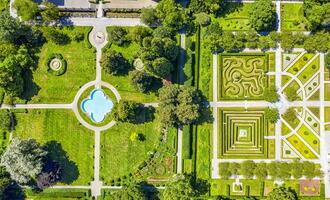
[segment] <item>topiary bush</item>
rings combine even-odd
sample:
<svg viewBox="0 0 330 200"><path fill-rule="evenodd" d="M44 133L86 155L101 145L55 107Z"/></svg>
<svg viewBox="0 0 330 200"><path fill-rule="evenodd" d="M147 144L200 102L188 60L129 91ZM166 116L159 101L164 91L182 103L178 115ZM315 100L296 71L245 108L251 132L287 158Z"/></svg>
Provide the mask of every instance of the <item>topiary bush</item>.
<svg viewBox="0 0 330 200"><path fill-rule="evenodd" d="M47 64L47 71L51 74L57 76L63 75L66 71L67 67L67 65L66 61L61 54L51 54L47 59L46 66ZM57 59L61 62L61 66L56 70L51 67L51 63L53 59Z"/></svg>

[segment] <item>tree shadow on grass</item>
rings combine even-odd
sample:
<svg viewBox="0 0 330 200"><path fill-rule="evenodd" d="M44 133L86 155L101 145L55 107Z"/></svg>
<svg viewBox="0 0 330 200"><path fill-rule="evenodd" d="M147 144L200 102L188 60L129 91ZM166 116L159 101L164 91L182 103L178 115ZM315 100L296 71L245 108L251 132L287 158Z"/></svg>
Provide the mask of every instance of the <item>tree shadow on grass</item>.
<svg viewBox="0 0 330 200"><path fill-rule="evenodd" d="M44 145L44 149L48 152L48 156L56 162L58 163L61 169L61 176L59 181L66 184L70 184L74 182L79 176L79 170L76 164L76 163L69 159L69 158L66 151L64 150L63 149L61 144L56 141L49 141Z"/></svg>
<svg viewBox="0 0 330 200"><path fill-rule="evenodd" d="M33 77L33 75L31 69L23 71L23 72L24 88L21 98L26 100L29 101L31 100L33 96L37 95L41 88L34 82Z"/></svg>
<svg viewBox="0 0 330 200"><path fill-rule="evenodd" d="M145 107L141 105L138 110L138 114L136 115L134 123L137 124L142 124L148 122L152 122L155 118L155 111L156 111L154 107L150 106Z"/></svg>

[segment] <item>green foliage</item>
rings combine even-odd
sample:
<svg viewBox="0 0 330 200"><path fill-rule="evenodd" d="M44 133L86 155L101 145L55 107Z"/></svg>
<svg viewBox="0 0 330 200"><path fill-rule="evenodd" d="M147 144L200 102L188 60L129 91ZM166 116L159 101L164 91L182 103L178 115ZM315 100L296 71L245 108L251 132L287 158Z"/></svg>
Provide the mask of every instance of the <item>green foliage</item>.
<svg viewBox="0 0 330 200"><path fill-rule="evenodd" d="M274 103L278 101L279 101L279 93L278 95L277 90L275 86L269 86L271 87L267 87L264 92L264 99L269 102Z"/></svg>
<svg viewBox="0 0 330 200"><path fill-rule="evenodd" d="M328 69L329 71L330 69L330 53L327 53L325 56L325 65Z"/></svg>
<svg viewBox="0 0 330 200"><path fill-rule="evenodd" d="M202 101L202 96L199 91L192 87L185 87L187 86L180 87L176 85L167 85L159 90L159 102L160 100L158 111L160 119L164 127L170 127L176 124L181 124L186 125L196 123L201 117L201 113L204 109Z"/></svg>
<svg viewBox="0 0 330 200"><path fill-rule="evenodd" d="M182 177L177 180L173 180L167 184L162 194L162 199L165 200L171 200L175 199L186 200L190 200L192 196L193 198L195 195L194 189L190 179L187 177Z"/></svg>
<svg viewBox="0 0 330 200"><path fill-rule="evenodd" d="M220 51L218 50L221 48L220 43L221 41L222 29L219 23L217 22L212 22L206 29L203 35L202 35L204 43L207 49L208 49L212 52Z"/></svg>
<svg viewBox="0 0 330 200"><path fill-rule="evenodd" d="M131 83L137 90L145 93L146 92L150 91L152 87L153 79L151 76L144 72L138 71L139 70L134 70L129 72L129 78L131 82Z"/></svg>
<svg viewBox="0 0 330 200"><path fill-rule="evenodd" d="M15 96L19 96L22 94L23 90L23 79L21 74L22 70L22 69L16 57L12 56L8 56L4 61L0 63L0 87L2 87L8 95Z"/></svg>
<svg viewBox="0 0 330 200"><path fill-rule="evenodd" d="M60 18L60 12L58 7L54 4L48 1L43 1L42 6L43 4L43 9L41 13L42 19L45 23L48 23L59 20Z"/></svg>
<svg viewBox="0 0 330 200"><path fill-rule="evenodd" d="M72 40L76 42L80 42L84 40L85 36L86 35L82 32L74 32L71 37Z"/></svg>
<svg viewBox="0 0 330 200"><path fill-rule="evenodd" d="M138 114L140 105L137 103L130 101L120 101L120 102L116 104L113 110L112 116L116 121L125 122L135 122Z"/></svg>
<svg viewBox="0 0 330 200"><path fill-rule="evenodd" d="M297 200L297 196L296 196L295 192L289 189L287 189L283 187L278 187L280 188L274 188L268 195L267 200Z"/></svg>
<svg viewBox="0 0 330 200"><path fill-rule="evenodd" d="M121 53L111 49L107 49L103 52L102 57L100 62L102 67L106 72L110 74L117 75L124 73L129 70L130 65L129 65L127 60L125 59Z"/></svg>
<svg viewBox="0 0 330 200"><path fill-rule="evenodd" d="M142 26L136 26L130 29L129 30L128 38L132 41L138 43L136 44L142 45L143 40L144 38L149 36L151 35L151 31L150 28L149 28Z"/></svg>
<svg viewBox="0 0 330 200"><path fill-rule="evenodd" d="M13 6L17 11L18 16L20 16L23 21L26 21L33 20L39 11L38 5L32 0L15 0Z"/></svg>
<svg viewBox="0 0 330 200"><path fill-rule="evenodd" d="M5 198L6 194L5 193L7 188L11 185L12 181L10 177L10 174L6 172L6 171L5 167L1 166L0 169L0 199L7 199Z"/></svg>
<svg viewBox="0 0 330 200"><path fill-rule="evenodd" d="M266 108L265 111L265 119L271 122L271 123L275 123L277 122L279 118L279 114L278 109L274 108Z"/></svg>
<svg viewBox="0 0 330 200"><path fill-rule="evenodd" d="M155 38L174 38L174 34L173 29L172 29L169 27L164 26L160 26L156 28L155 30L154 28L153 35Z"/></svg>
<svg viewBox="0 0 330 200"><path fill-rule="evenodd" d="M10 114L9 111L5 110L0 110L0 130L4 131L8 131L10 130L11 120Z"/></svg>
<svg viewBox="0 0 330 200"><path fill-rule="evenodd" d="M258 163L255 168L254 170L254 174L255 174L258 180L263 180L267 177L268 173L267 168L267 164L263 162L259 163Z"/></svg>
<svg viewBox="0 0 330 200"><path fill-rule="evenodd" d="M330 41L330 34L329 32L321 31L322 32L317 32L307 37L304 43L304 48L308 51L316 51L327 52L330 48L329 39Z"/></svg>
<svg viewBox="0 0 330 200"><path fill-rule="evenodd" d="M256 0L251 7L249 11L250 19L250 23L254 29L258 31L267 30L272 30L275 28L276 22L276 15L274 7L271 0Z"/></svg>
<svg viewBox="0 0 330 200"><path fill-rule="evenodd" d="M230 164L226 162L223 162L219 163L219 174L221 177L221 178L225 179L229 179L232 174L233 174L230 170L229 165L230 167Z"/></svg>
<svg viewBox="0 0 330 200"><path fill-rule="evenodd" d="M194 13L199 13L203 12L211 14L215 13L219 10L222 5L220 5L224 2L220 0L191 0L189 5L189 9Z"/></svg>
<svg viewBox="0 0 330 200"><path fill-rule="evenodd" d="M169 77L171 73L174 69L174 68L171 62L165 58L164 57L160 57L160 58L155 59L152 64L152 73L153 73L157 76L165 79Z"/></svg>
<svg viewBox="0 0 330 200"><path fill-rule="evenodd" d="M288 86L285 90L284 92L286 96L289 101L293 101L297 100L298 96L295 88L291 86Z"/></svg>
<svg viewBox="0 0 330 200"><path fill-rule="evenodd" d="M329 16L330 4L328 1L320 1L310 0L306 0L305 2L304 0L303 10L304 14L307 19L309 23L308 24L309 28L313 30L320 28L323 26L328 24L330 20Z"/></svg>
<svg viewBox="0 0 330 200"><path fill-rule="evenodd" d="M43 36L45 37L47 41L50 41L56 44L60 45L64 45L69 43L70 41L70 37L69 39L68 35L53 27L48 27L44 29L43 30Z"/></svg>
<svg viewBox="0 0 330 200"><path fill-rule="evenodd" d="M127 35L128 34L126 30L125 29L121 27L115 26L110 29L108 33L108 39L110 43L113 43L119 46L122 46L128 43L129 41Z"/></svg>
<svg viewBox="0 0 330 200"><path fill-rule="evenodd" d="M135 183L131 183L127 186L126 186L123 188L114 192L109 193L106 197L106 199L110 199L123 200L146 200L148 199L144 191L142 191L142 186L139 184Z"/></svg>
<svg viewBox="0 0 330 200"><path fill-rule="evenodd" d="M162 25L169 27L177 31L182 28L183 28L187 21L187 18L184 10L182 6L174 0L162 0L156 7L156 9L157 15L160 20Z"/></svg>
<svg viewBox="0 0 330 200"><path fill-rule="evenodd" d="M256 166L256 165L253 161L249 160L247 160L241 163L240 174L242 174L245 178L249 179L253 177Z"/></svg>
<svg viewBox="0 0 330 200"><path fill-rule="evenodd" d="M211 23L211 19L209 15L203 12L201 13L199 13L195 15L196 19L196 21L199 25L204 27L205 26L209 25Z"/></svg>
<svg viewBox="0 0 330 200"><path fill-rule="evenodd" d="M47 70L49 73L54 75L57 76L63 75L66 72L67 68L67 63L66 61L61 54L51 54L48 58L46 64L47 62L47 66L46 66L48 70ZM61 67L57 70L53 70L50 66L51 62L53 59L59 59L61 63Z"/></svg>
<svg viewBox="0 0 330 200"><path fill-rule="evenodd" d="M141 12L141 16L140 17L142 22L147 25L151 27L155 27L159 25L159 19L156 12L156 9L152 8L142 8Z"/></svg>
<svg viewBox="0 0 330 200"><path fill-rule="evenodd" d="M5 166L6 169L10 174L13 179L19 183L24 184L28 183L32 179L36 178L37 175L41 172L43 164L42 160L46 153L35 140L31 139L29 140L25 140L13 139L1 159L1 165Z"/></svg>
<svg viewBox="0 0 330 200"><path fill-rule="evenodd" d="M288 121L291 122L293 122L296 118L296 113L293 107L290 107L290 109L289 107L283 115L283 118Z"/></svg>

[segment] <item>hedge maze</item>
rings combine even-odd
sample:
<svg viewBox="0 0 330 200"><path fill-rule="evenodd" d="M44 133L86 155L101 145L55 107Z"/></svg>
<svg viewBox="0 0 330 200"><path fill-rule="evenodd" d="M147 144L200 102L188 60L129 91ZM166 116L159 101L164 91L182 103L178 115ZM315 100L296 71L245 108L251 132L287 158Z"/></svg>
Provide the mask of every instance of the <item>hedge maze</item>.
<svg viewBox="0 0 330 200"><path fill-rule="evenodd" d="M220 98L225 100L236 99L263 99L263 94L264 90L268 83L268 79L266 73L268 70L268 54L258 54L254 55L250 54L221 54L220 57L220 65L219 69L220 74L219 89L220 89L219 93Z"/></svg>
<svg viewBox="0 0 330 200"><path fill-rule="evenodd" d="M224 159L228 158L257 158L262 159L268 158L268 141L263 137L268 135L268 123L265 119L263 110L250 110L247 112L242 109L232 109L228 110L222 109L219 113L219 125L220 151L219 149L220 154L219 157Z"/></svg>

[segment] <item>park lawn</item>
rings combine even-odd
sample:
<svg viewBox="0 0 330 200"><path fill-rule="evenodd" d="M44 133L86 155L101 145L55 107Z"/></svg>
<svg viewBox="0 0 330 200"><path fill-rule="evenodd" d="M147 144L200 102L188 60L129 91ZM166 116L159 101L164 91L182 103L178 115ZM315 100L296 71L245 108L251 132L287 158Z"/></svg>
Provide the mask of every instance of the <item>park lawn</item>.
<svg viewBox="0 0 330 200"><path fill-rule="evenodd" d="M297 132L313 149L314 150L318 153L320 153L320 143L319 139L315 136L313 132L308 129L305 125L302 125Z"/></svg>
<svg viewBox="0 0 330 200"><path fill-rule="evenodd" d="M319 119L320 119L320 108L318 107L308 107L308 108L315 116L316 117Z"/></svg>
<svg viewBox="0 0 330 200"><path fill-rule="evenodd" d="M282 122L281 131L281 135L284 136L290 133L291 133L291 132L290 128L283 123Z"/></svg>
<svg viewBox="0 0 330 200"><path fill-rule="evenodd" d="M324 83L325 85L325 97L324 95L325 101L330 101L330 84L328 83Z"/></svg>
<svg viewBox="0 0 330 200"><path fill-rule="evenodd" d="M32 189L24 189L25 194L28 199L39 200L50 200L59 199L72 200L85 199L89 199L91 198L90 191L87 189L75 189L71 188L69 189L65 189L61 188L61 189L48 188L41 191L35 191Z"/></svg>
<svg viewBox="0 0 330 200"><path fill-rule="evenodd" d="M225 5L223 9L224 9L224 12L215 18L211 19L214 21L218 21L221 25L223 29L223 30L234 31L244 31L253 30L253 29L250 24L249 19L249 10L253 4L249 3L234 3L230 2Z"/></svg>
<svg viewBox="0 0 330 200"><path fill-rule="evenodd" d="M87 40L88 34L92 28L90 27L63 27L62 31L70 36L77 32L81 32L85 34L85 40L78 43L73 41L65 45L57 45L51 42L45 43L38 54L39 58L38 67L33 73L33 79L30 74L25 74L26 84L24 95L24 99L30 100L30 103L71 103L73 100L80 87L89 82L95 79L95 50L92 48ZM47 58L54 53L62 54L67 63L67 69L64 75L58 76L50 74L47 70Z"/></svg>
<svg viewBox="0 0 330 200"><path fill-rule="evenodd" d="M9 8L9 0L0 0L0 12L2 12Z"/></svg>
<svg viewBox="0 0 330 200"><path fill-rule="evenodd" d="M305 25L306 20L304 16L303 9L303 3L282 3L281 6L281 30L284 31L305 31L307 30L306 23Z"/></svg>
<svg viewBox="0 0 330 200"><path fill-rule="evenodd" d="M330 122L330 107L325 107L325 112L324 116L325 114L324 118L325 117L324 121L326 122Z"/></svg>
<svg viewBox="0 0 330 200"><path fill-rule="evenodd" d="M316 54L310 53L305 53L302 57L298 58L300 59L294 63L288 70L288 72L294 75L304 67L315 55Z"/></svg>
<svg viewBox="0 0 330 200"><path fill-rule="evenodd" d="M204 124L197 127L197 134L196 155L196 177L204 180L208 180L210 177L211 162L210 164L211 157L211 147L212 141L211 137L212 131L212 124Z"/></svg>
<svg viewBox="0 0 330 200"><path fill-rule="evenodd" d="M315 73L319 70L320 64L320 60L318 55L298 76L298 78L302 83L306 83L314 74L315 76Z"/></svg>
<svg viewBox="0 0 330 200"><path fill-rule="evenodd" d="M79 185L88 185L93 179L93 155L94 151L93 147L94 143L94 134L90 131L81 125L79 123L74 114L71 110L29 110L28 113L15 113L17 124L14 133L14 137L26 139L32 138L43 144L50 142L54 142L59 143L60 148L57 146L55 150L58 152L55 156L63 156L60 151L62 150L68 157L69 161L63 162L64 168L64 176L66 179L60 184ZM18 111L24 111L23 109Z"/></svg>
<svg viewBox="0 0 330 200"><path fill-rule="evenodd" d="M299 151L301 155L305 157L307 159L317 159L317 156L312 152L310 150L296 135L293 135L287 138L287 139L292 146L297 150Z"/></svg>
<svg viewBox="0 0 330 200"><path fill-rule="evenodd" d="M158 130L157 122L146 122L143 124L139 124L123 123L119 122L112 128L102 132L101 139L101 177L105 184L109 184L112 179L117 178L123 176L127 176L131 173L133 173L137 170L139 165L148 158L148 152L154 151L157 146L159 139L160 134ZM138 141L132 142L130 139L131 134L134 132L145 136L145 141Z"/></svg>
<svg viewBox="0 0 330 200"><path fill-rule="evenodd" d="M145 103L156 102L157 100L155 93L153 93L145 94L139 91L130 83L130 78L129 80L128 74L118 75L113 75L106 73L103 69L102 72L102 80L111 84L118 90L120 94L122 99L135 101L138 102ZM132 67L130 70L133 70L133 64L135 57L139 51L140 45L132 41L129 45L123 46L122 47L115 44L110 44L104 48L109 48L121 53L128 61ZM108 26L107 31L108 31L114 28L113 27L109 27ZM123 27L128 31L130 27Z"/></svg>

